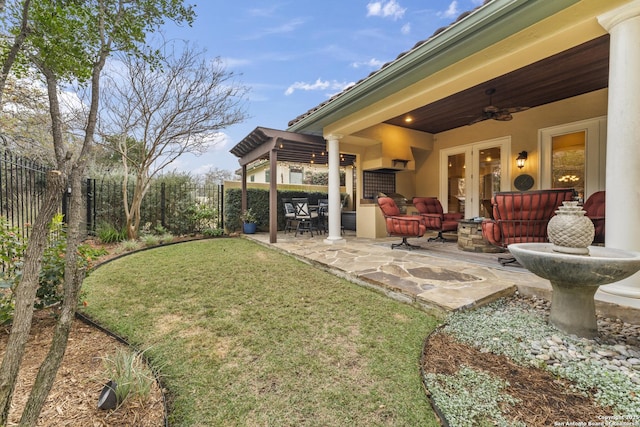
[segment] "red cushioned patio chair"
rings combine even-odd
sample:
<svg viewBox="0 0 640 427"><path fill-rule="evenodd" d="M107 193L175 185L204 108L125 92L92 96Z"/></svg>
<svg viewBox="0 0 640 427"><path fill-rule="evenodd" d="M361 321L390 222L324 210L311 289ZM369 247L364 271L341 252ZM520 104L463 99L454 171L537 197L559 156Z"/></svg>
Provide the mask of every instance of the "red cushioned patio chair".
<svg viewBox="0 0 640 427"><path fill-rule="evenodd" d="M402 237L402 242L392 244L390 248L403 247L409 249L420 248L420 246L408 243L407 239L411 237L415 238L422 237L426 231L426 226L422 217L417 215L411 215L401 214L400 210L393 199L389 197L378 197L377 202L385 219L386 229L389 236L395 236Z"/></svg>
<svg viewBox="0 0 640 427"><path fill-rule="evenodd" d="M595 230L594 243L604 244L605 240L605 191L599 191L592 194L585 202L582 209L587 212L585 215L591 219L594 225Z"/></svg>
<svg viewBox="0 0 640 427"><path fill-rule="evenodd" d="M573 201L574 189L550 189L521 192L498 192L492 197L493 218L482 221L482 232L485 239L494 245L506 249L509 244L517 243L548 242L547 227L549 221L563 201ZM503 257L498 260L503 265L515 262L515 257Z"/></svg>
<svg viewBox="0 0 640 427"><path fill-rule="evenodd" d="M458 224L463 217L463 213L443 213L443 208L439 200L434 197L413 197L413 204L425 221L426 226L428 230L433 230L438 232L438 236L429 238L428 241L436 241L445 242L449 241L443 237L443 232L457 232Z"/></svg>

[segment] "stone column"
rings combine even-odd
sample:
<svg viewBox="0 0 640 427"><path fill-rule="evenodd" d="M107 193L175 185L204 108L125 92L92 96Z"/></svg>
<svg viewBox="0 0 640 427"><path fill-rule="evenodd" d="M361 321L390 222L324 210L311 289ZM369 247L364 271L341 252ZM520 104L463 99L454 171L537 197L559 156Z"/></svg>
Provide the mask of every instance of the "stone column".
<svg viewBox="0 0 640 427"><path fill-rule="evenodd" d="M331 134L325 137L327 141L328 159L329 170L328 175L328 215L329 233L327 238L325 239L325 243L335 244L345 242L341 235L341 214L340 191L340 165L339 140L343 135Z"/></svg>
<svg viewBox="0 0 640 427"><path fill-rule="evenodd" d="M640 37L640 0L636 0L598 17L598 21L610 34L610 58L608 104L606 176L606 247L635 251L640 251L640 223L637 218L640 211ZM605 292L625 297L640 298L640 273L620 282L600 288Z"/></svg>

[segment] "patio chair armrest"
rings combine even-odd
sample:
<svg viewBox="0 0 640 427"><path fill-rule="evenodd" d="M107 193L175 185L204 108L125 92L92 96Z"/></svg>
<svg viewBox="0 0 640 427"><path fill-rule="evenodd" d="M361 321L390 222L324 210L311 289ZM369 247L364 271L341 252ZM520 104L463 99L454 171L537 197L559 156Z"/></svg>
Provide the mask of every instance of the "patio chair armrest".
<svg viewBox="0 0 640 427"><path fill-rule="evenodd" d="M502 234L500 228L495 220L484 220L481 224L483 237L490 243L495 246L502 247Z"/></svg>
<svg viewBox="0 0 640 427"><path fill-rule="evenodd" d="M444 220L447 221L458 221L462 220L464 216L462 213L457 212L453 212L451 213L444 213Z"/></svg>
<svg viewBox="0 0 640 427"><path fill-rule="evenodd" d="M441 229L442 227L443 218L440 214L432 213L422 213L421 215L424 219L428 229Z"/></svg>

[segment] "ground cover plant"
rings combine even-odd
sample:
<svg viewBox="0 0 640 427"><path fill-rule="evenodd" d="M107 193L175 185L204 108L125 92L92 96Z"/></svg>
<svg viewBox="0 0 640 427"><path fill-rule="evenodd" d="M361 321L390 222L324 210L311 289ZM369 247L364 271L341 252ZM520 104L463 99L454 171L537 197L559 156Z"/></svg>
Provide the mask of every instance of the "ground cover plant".
<svg viewBox="0 0 640 427"><path fill-rule="evenodd" d="M153 365L159 367L170 396L169 425L355 425L438 426L422 388L418 362L424 340L437 324L436 320L419 310L358 286L273 250L243 239L212 239L167 246L137 253L111 262L94 271L84 282L85 313L145 351Z"/></svg>

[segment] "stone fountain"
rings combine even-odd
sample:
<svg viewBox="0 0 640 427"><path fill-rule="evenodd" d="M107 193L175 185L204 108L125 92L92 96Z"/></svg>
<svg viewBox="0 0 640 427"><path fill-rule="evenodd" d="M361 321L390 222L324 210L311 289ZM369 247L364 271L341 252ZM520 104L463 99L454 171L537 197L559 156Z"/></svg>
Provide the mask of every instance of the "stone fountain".
<svg viewBox="0 0 640 427"><path fill-rule="evenodd" d="M599 286L609 284L627 278L640 270L640 253L597 246L589 246L593 239L594 232L593 225L576 202L563 202L564 206L560 207L549 223L547 233L551 243L525 243L509 245L508 249L520 264L535 274L550 281L553 290L549 322L564 332L582 337L593 338L598 334L595 307L594 296Z"/></svg>

